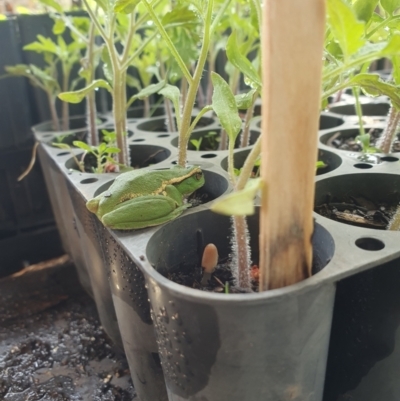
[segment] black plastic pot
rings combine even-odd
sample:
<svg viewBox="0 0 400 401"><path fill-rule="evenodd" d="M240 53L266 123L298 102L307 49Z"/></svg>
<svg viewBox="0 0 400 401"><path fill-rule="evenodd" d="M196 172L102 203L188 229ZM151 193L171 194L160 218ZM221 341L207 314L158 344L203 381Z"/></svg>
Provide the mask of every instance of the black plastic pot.
<svg viewBox="0 0 400 401"><path fill-rule="evenodd" d="M303 283L299 286L256 294L235 294L229 295L203 292L178 285L163 277L168 273L183 267L197 269L203 248L199 243L199 231L205 240L203 244L215 243L222 258L229 255L230 219L207 211L193 213L160 228L150 239L146 248L147 263L142 263L146 275L159 348L170 400L245 400L249 401L287 399L299 399L319 400L322 393L335 289L334 284L328 282L315 285ZM329 232L317 225L314 236L315 266L323 269L333 256L334 244ZM248 219L253 252L258 253L258 214Z"/></svg>
<svg viewBox="0 0 400 401"><path fill-rule="evenodd" d="M0 109L0 123L1 127L0 140L0 150L5 149L9 149L26 145L31 145L33 141L31 130L32 122L31 107L28 94L28 84L25 78L10 77L5 79L0 79L0 104L2 105ZM22 63L22 59L21 48L19 40L18 28L16 19L12 18L0 22L0 46L2 54L0 61L0 76L6 74L4 67L11 66Z"/></svg>

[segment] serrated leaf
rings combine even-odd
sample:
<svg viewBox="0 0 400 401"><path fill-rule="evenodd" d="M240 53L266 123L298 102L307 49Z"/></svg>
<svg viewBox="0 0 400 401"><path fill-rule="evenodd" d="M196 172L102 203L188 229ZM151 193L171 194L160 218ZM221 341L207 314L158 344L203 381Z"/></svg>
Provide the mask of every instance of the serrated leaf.
<svg viewBox="0 0 400 401"><path fill-rule="evenodd" d="M342 50L345 57L348 57L357 52L362 47L365 42L364 36L365 30L365 23L358 20L354 11L344 0L328 0L327 3L328 19L331 30L334 36L338 42Z"/></svg>
<svg viewBox="0 0 400 401"><path fill-rule="evenodd" d="M258 89L262 87L261 79L258 73L247 57L238 52L239 47L238 45L236 31L234 31L228 39L226 47L226 53L229 61L241 72L253 83L258 87Z"/></svg>
<svg viewBox="0 0 400 401"><path fill-rule="evenodd" d="M216 213L231 216L244 216L253 215L255 211L254 199L259 189L261 189L263 183L261 178L257 178L249 180L246 186L243 190L233 192L216 200L211 206L211 210Z"/></svg>
<svg viewBox="0 0 400 401"><path fill-rule="evenodd" d="M379 0L356 0L353 5L353 9L358 19L365 22L369 22L372 16L375 9L379 2Z"/></svg>
<svg viewBox="0 0 400 401"><path fill-rule="evenodd" d="M135 8L140 2L142 0L117 0L114 5L114 12L119 13L123 12L121 13L129 14L133 12Z"/></svg>
<svg viewBox="0 0 400 401"><path fill-rule="evenodd" d="M42 5L48 6L52 8L56 11L61 14L63 13L63 9L61 5L59 4L54 0L39 0Z"/></svg>
<svg viewBox="0 0 400 401"><path fill-rule="evenodd" d="M212 72L211 77L214 88L212 99L212 106L214 111L217 115L222 126L228 134L230 141L234 142L236 139L242 127L242 121L238 114L235 98L228 84L221 76L214 72Z"/></svg>
<svg viewBox="0 0 400 401"><path fill-rule="evenodd" d="M236 95L235 98L237 108L241 110L246 110L252 106L254 94L257 92L254 88L253 90L243 94Z"/></svg>
<svg viewBox="0 0 400 401"><path fill-rule="evenodd" d="M92 152L92 149L90 145L89 145L84 142L75 140L74 142L73 140L73 145L76 147L80 148L88 152Z"/></svg>
<svg viewBox="0 0 400 401"><path fill-rule="evenodd" d="M400 8L400 0L380 0L381 5L389 14L393 15L394 12L399 8Z"/></svg>
<svg viewBox="0 0 400 401"><path fill-rule="evenodd" d="M57 46L50 38L46 38L41 35L37 36L38 41L36 41L24 46L23 49L24 50L30 51L34 51L38 53L47 52L54 54L58 54L58 50Z"/></svg>
<svg viewBox="0 0 400 401"><path fill-rule="evenodd" d="M62 100L69 103L79 103L85 98L87 94L94 90L98 88L104 88L111 92L111 88L109 84L104 80L99 79L94 81L89 85L77 91L69 92L64 92L59 94L58 97Z"/></svg>

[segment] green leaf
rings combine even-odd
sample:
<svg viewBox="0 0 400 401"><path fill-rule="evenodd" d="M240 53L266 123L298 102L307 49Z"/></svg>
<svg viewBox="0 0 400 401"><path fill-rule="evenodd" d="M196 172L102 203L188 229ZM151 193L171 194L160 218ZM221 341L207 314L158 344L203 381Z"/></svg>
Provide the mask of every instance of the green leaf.
<svg viewBox="0 0 400 401"><path fill-rule="evenodd" d="M178 130L180 127L181 123L180 102L179 104L180 95L180 91L178 87L173 85L167 84L157 93L172 101L174 108L177 120Z"/></svg>
<svg viewBox="0 0 400 401"><path fill-rule="evenodd" d="M367 23L369 22L372 16L375 9L379 2L379 0L356 0L353 5L353 9L358 19Z"/></svg>
<svg viewBox="0 0 400 401"><path fill-rule="evenodd" d="M221 76L214 72L212 72L211 77L214 88L212 99L212 106L219 119L222 126L228 134L230 141L234 142L242 127L242 121L238 114L235 98L228 84Z"/></svg>
<svg viewBox="0 0 400 401"><path fill-rule="evenodd" d="M129 100L127 104L128 108L134 101L138 99L141 100L151 95L159 92L165 85L165 80L164 80L154 84L152 84L144 88L135 95L132 96Z"/></svg>
<svg viewBox="0 0 400 401"><path fill-rule="evenodd" d="M7 16L3 14L0 14L0 21L3 20L7 20Z"/></svg>
<svg viewBox="0 0 400 401"><path fill-rule="evenodd" d="M380 2L382 7L390 14L393 15L393 14L400 6L400 0L381 0Z"/></svg>
<svg viewBox="0 0 400 401"><path fill-rule="evenodd" d="M53 142L52 145L53 146L57 147L61 149L71 150L71 147L67 144L55 142Z"/></svg>
<svg viewBox="0 0 400 401"><path fill-rule="evenodd" d="M65 22L60 18L57 18L53 26L52 30L55 35L59 35L63 34L66 28Z"/></svg>
<svg viewBox="0 0 400 401"><path fill-rule="evenodd" d="M104 11L108 11L110 3L112 3L108 0L94 0L95 3Z"/></svg>
<svg viewBox="0 0 400 401"><path fill-rule="evenodd" d="M113 82L113 76L112 65L110 55L108 49L106 45L103 45L102 49L101 50L101 59L103 62L103 70L105 78L110 82Z"/></svg>
<svg viewBox="0 0 400 401"><path fill-rule="evenodd" d="M254 198L259 190L262 186L262 182L261 178L257 178L249 180L246 186L243 190L233 192L216 200L211 206L211 210L216 213L225 215L234 216L244 216L253 215L255 211L254 202Z"/></svg>
<svg viewBox="0 0 400 401"><path fill-rule="evenodd" d="M135 8L140 2L142 0L116 0L115 4L114 5L114 12L119 13L123 12L121 13L129 14L133 12Z"/></svg>
<svg viewBox="0 0 400 401"><path fill-rule="evenodd" d="M317 161L316 163L316 167L317 171L318 169L327 167L327 163L326 165L323 161Z"/></svg>
<svg viewBox="0 0 400 401"><path fill-rule="evenodd" d="M393 68L392 73L394 81L397 84L395 85L400 85L400 56L395 56L392 58Z"/></svg>
<svg viewBox="0 0 400 401"><path fill-rule="evenodd" d="M358 20L355 13L347 3L343 0L328 0L327 2L328 18L332 33L339 43L345 57L348 57L356 52L362 47L365 42L364 36L365 30L365 23Z"/></svg>
<svg viewBox="0 0 400 401"><path fill-rule="evenodd" d="M59 94L58 97L62 100L69 103L79 103L85 98L87 94L94 90L98 88L104 88L111 92L111 88L109 84L104 80L99 79L94 81L89 85L84 88L77 91L69 92L64 92Z"/></svg>
<svg viewBox="0 0 400 401"><path fill-rule="evenodd" d="M86 151L91 153L92 151L92 147L84 142L80 141L75 140L77 141L73 141L73 145Z"/></svg>
<svg viewBox="0 0 400 401"><path fill-rule="evenodd" d="M257 86L257 89L261 88L262 85L260 76L254 67L248 59L238 51L239 47L237 40L237 35L235 30L230 36L227 42L226 49L226 53L229 61L253 83Z"/></svg>
<svg viewBox="0 0 400 401"><path fill-rule="evenodd" d="M56 11L61 14L63 13L63 9L61 5L59 4L54 0L39 0L42 5L48 6L52 8Z"/></svg>
<svg viewBox="0 0 400 401"><path fill-rule="evenodd" d="M57 55L59 54L59 50L55 42L53 42L50 38L46 38L42 35L38 35L37 37L38 41L30 43L30 44L24 46L23 49L24 50L30 51L34 51L38 53L46 52L51 53Z"/></svg>
<svg viewBox="0 0 400 401"><path fill-rule="evenodd" d="M352 78L349 82L349 87L358 86L362 88L364 92L372 96L379 96L383 95L388 96L391 100L393 105L396 109L400 110L400 86L397 86L382 80L379 75L375 74L358 74Z"/></svg>
<svg viewBox="0 0 400 401"><path fill-rule="evenodd" d="M122 151L119 148L115 147L108 147L110 148L106 148L104 151L104 152L109 154L114 153L118 153Z"/></svg>
<svg viewBox="0 0 400 401"><path fill-rule="evenodd" d="M254 94L258 91L254 89L247 93L236 95L235 98L237 108L241 110L246 110L252 106Z"/></svg>

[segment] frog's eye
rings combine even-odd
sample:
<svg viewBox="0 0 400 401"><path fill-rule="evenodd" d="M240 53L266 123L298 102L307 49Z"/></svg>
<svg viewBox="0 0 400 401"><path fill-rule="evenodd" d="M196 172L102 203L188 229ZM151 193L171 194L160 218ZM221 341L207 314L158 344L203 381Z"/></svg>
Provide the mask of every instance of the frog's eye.
<svg viewBox="0 0 400 401"><path fill-rule="evenodd" d="M200 180L202 178L203 174L202 172L198 172L195 174L195 178L198 180Z"/></svg>

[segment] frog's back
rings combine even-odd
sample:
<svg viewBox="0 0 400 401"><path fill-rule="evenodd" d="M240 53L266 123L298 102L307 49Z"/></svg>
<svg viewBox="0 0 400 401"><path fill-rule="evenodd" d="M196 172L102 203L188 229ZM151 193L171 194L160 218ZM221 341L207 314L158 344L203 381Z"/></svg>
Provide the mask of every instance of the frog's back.
<svg viewBox="0 0 400 401"><path fill-rule="evenodd" d="M114 195L125 194L127 191L137 196L146 195L153 193L159 189L165 181L177 176L166 170L135 170L119 175L110 188L110 190Z"/></svg>

